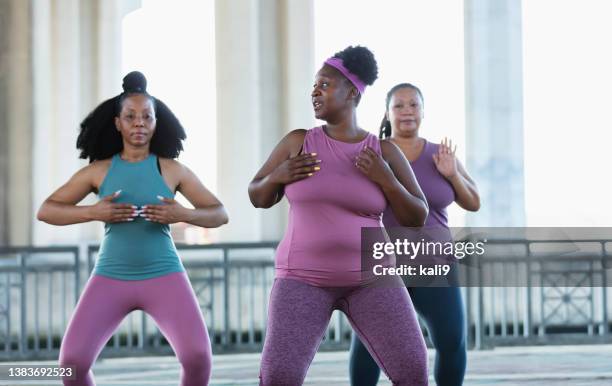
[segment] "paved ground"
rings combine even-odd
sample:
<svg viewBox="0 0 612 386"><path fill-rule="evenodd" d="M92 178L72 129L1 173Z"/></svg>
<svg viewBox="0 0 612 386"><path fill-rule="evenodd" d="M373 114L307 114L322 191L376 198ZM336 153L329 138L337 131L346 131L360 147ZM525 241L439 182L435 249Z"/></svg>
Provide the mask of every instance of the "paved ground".
<svg viewBox="0 0 612 386"><path fill-rule="evenodd" d="M598 345L596 346L548 346L501 348L485 351L469 351L468 356L468 371L464 385L480 385L507 386L514 385L537 386L575 386L612 385L612 345ZM95 368L97 386L144 386L149 385L174 386L178 384L179 365L174 357L107 359L98 361ZM211 385L257 385L259 354L235 354L233 355L216 355L214 359L213 375ZM323 352L317 354L306 379L306 385L329 386L348 385L347 374L348 352ZM0 385L35 385L39 386L58 385L59 382L50 383L34 382L9 383L0 379ZM390 385L389 381L383 380L378 385ZM430 351L430 365L433 359L433 352Z"/></svg>

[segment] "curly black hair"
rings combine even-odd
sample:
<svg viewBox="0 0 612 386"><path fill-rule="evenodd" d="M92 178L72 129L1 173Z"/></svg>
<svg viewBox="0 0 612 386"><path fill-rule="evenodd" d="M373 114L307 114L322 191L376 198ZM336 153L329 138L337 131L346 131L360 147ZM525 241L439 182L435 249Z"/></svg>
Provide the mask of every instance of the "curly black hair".
<svg viewBox="0 0 612 386"><path fill-rule="evenodd" d="M344 67L366 84L371 86L378 77L378 66L373 54L367 47L359 46L350 46L341 51L337 52L333 57L341 59L343 62Z"/></svg>
<svg viewBox="0 0 612 386"><path fill-rule="evenodd" d="M415 90L420 98L423 104L424 100L421 90L416 86L410 83L400 83L391 88L388 92L386 96L385 107L385 114L383 117L380 127L379 138L383 139L387 138L391 136L392 130L390 122L387 118L386 114L389 109L389 104L395 92L401 89L407 88Z"/></svg>
<svg viewBox="0 0 612 386"><path fill-rule="evenodd" d="M116 129L114 119L121 111L123 102L126 98L136 94L146 95L152 101L156 119L156 128L150 144L150 151L160 157L171 158L176 158L183 149L182 141L186 139L185 130L168 106L160 100L148 94L146 90L146 79L142 73L135 71L126 75L123 79L123 92L116 96L105 101L96 107L80 124L80 131L76 144L77 149L81 150L79 158L88 159L90 163L94 161L108 158L122 151L123 147L123 141L121 135Z"/></svg>

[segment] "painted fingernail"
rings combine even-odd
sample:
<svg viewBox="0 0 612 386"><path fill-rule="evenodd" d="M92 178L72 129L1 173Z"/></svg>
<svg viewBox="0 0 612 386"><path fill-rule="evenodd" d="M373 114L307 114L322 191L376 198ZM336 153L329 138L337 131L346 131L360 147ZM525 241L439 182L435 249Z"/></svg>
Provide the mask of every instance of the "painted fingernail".
<svg viewBox="0 0 612 386"><path fill-rule="evenodd" d="M122 190L120 190L122 189L118 190L113 194L115 195L119 195L120 194Z"/></svg>
<svg viewBox="0 0 612 386"><path fill-rule="evenodd" d="M160 200L163 200L165 198L159 195L156 197Z"/></svg>
<svg viewBox="0 0 612 386"><path fill-rule="evenodd" d="M312 176L314 174L312 173L308 173L308 176Z"/></svg>
<svg viewBox="0 0 612 386"><path fill-rule="evenodd" d="M321 163L321 160L316 160L317 163Z"/></svg>
<svg viewBox="0 0 612 386"><path fill-rule="evenodd" d="M145 221L151 221L151 219L147 218L145 218Z"/></svg>
<svg viewBox="0 0 612 386"><path fill-rule="evenodd" d="M132 205L131 208L134 209L138 209L138 206Z"/></svg>
<svg viewBox="0 0 612 386"><path fill-rule="evenodd" d="M313 155L311 156L315 156L318 154L314 152L313 152L309 154Z"/></svg>
<svg viewBox="0 0 612 386"><path fill-rule="evenodd" d="M320 167L316 166L314 168L315 172L316 171L320 170Z"/></svg>
<svg viewBox="0 0 612 386"><path fill-rule="evenodd" d="M130 221L130 222L135 220L133 219L135 218L130 218L126 219L126 221Z"/></svg>

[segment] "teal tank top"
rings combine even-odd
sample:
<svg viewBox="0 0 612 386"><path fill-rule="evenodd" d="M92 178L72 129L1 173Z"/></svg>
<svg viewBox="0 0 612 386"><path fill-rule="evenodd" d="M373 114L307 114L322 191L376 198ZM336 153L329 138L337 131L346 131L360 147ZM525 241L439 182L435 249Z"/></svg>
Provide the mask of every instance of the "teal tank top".
<svg viewBox="0 0 612 386"><path fill-rule="evenodd" d="M184 268L180 260L170 233L169 225L146 221L143 217L136 217L132 222L106 223L104 237L102 241L94 269L94 274L100 275L122 280L142 280L161 276L175 272L183 272ZM157 167L157 157L152 154L146 159L136 162L123 161L117 153L112 159L108 172L99 190L99 197L105 197L121 189L120 195L112 202L119 203L129 203L139 207L151 204L163 204L156 196L173 198L174 194L166 184Z"/></svg>

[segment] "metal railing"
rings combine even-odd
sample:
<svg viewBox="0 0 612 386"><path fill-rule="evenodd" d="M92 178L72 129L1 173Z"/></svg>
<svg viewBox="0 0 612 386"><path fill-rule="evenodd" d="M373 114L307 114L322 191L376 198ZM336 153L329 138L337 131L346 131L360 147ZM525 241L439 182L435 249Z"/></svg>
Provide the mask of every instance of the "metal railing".
<svg viewBox="0 0 612 386"><path fill-rule="evenodd" d="M477 277L468 278L470 286L463 289L466 310L469 342L477 349L499 345L592 343L611 342L610 335L608 286L612 257L609 249L612 245L612 240L489 240L487 244L515 250L510 257L506 254L476 259L476 263L480 268ZM491 285L491 281L508 282L504 279L510 275L520 284L510 287ZM583 244L574 252L568 246ZM556 249L566 252L549 252Z"/></svg>
<svg viewBox="0 0 612 386"><path fill-rule="evenodd" d="M78 299L80 286L80 264L78 247L71 246L67 247L0 247L0 357L31 357L33 353L55 356L61 335L67 324L74 305Z"/></svg>
<svg viewBox="0 0 612 386"><path fill-rule="evenodd" d="M607 268L612 266L611 255L607 249L612 245L612 240L587 240L597 246L592 253L573 256L559 256L534 252L534 246L558 241L499 240L488 243L514 244L525 251L521 254L482 258L478 263L487 275L502 278L510 272L525 276L525 286L507 287L462 287L467 319L468 339L470 346L477 349L508 344L537 344L610 342L608 305ZM0 248L0 359L23 359L56 358L62 336L86 278L91 273L98 247L90 245L81 258L78 246L41 248L27 247ZM268 298L274 275L273 256L276 242L257 243L230 243L199 246L177 246L200 304L208 329L214 351L260 351L265 338ZM104 357L152 353L170 353L171 349L151 319L143 312L135 311L126 318L103 351ZM345 348L349 346L351 329L343 313L334 312L321 349ZM555 275L565 277L566 281L559 281Z"/></svg>

